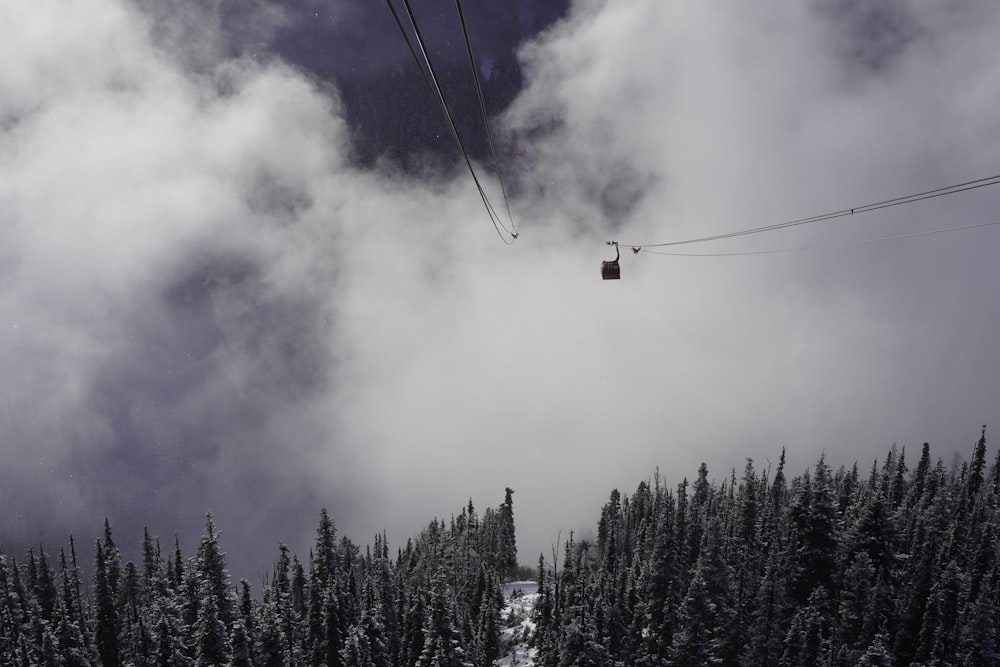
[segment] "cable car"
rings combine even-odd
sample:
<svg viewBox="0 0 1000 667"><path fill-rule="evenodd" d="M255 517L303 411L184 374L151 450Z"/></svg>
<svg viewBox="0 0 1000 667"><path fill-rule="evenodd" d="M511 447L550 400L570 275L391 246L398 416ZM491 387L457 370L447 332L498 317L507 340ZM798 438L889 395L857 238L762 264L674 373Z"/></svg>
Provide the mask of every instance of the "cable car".
<svg viewBox="0 0 1000 667"><path fill-rule="evenodd" d="M601 265L601 274L603 280L620 280L620 266L619 262L620 258L620 252L617 243L613 243L616 249L616 260L603 261Z"/></svg>

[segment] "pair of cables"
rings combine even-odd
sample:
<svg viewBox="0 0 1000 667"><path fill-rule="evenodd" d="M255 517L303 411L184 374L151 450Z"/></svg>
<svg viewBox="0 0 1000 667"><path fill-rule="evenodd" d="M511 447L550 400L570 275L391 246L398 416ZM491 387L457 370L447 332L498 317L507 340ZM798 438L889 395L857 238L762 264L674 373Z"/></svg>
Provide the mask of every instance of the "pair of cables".
<svg viewBox="0 0 1000 667"><path fill-rule="evenodd" d="M474 168L472 160L458 131L454 118L449 108L414 15L409 0L401 0L419 50L419 55L392 0L385 0L426 85L431 92L457 146L469 170L493 226L501 240L507 245L511 245L518 236L517 226L511 213L493 134L486 107L481 84L462 5L461 0L456 0L456 4L477 94L479 106L481 110L494 167L504 201L509 226L505 224L490 200Z"/></svg>
<svg viewBox="0 0 1000 667"><path fill-rule="evenodd" d="M822 222L954 194L984 187L1000 184L1000 174L991 176L905 196L784 222L715 235L654 244L620 244L630 246L634 253L644 252L654 254L688 257L717 257L773 254L844 247L987 227L1000 225L1000 221L943 228L881 237L849 242L791 248L736 252L717 252L695 253L666 251L658 249L734 238ZM614 241L609 241L607 245L619 245Z"/></svg>

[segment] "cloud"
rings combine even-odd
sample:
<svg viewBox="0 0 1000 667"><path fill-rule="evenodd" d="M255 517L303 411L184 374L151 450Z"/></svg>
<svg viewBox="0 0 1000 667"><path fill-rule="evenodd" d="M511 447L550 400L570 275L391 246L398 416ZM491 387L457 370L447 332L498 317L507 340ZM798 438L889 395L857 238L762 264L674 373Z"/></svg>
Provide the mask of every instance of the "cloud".
<svg viewBox="0 0 1000 667"><path fill-rule="evenodd" d="M210 508L250 525L232 532L245 538L284 511L319 511L313 488L289 494L309 468L305 455L330 439L331 420L312 406L331 384L332 357L323 263L337 255L333 234L322 227L336 197L327 195L334 178L343 187L344 130L335 99L306 78L276 63L262 66L245 61L222 62L210 72L192 75L152 45L144 17L119 2L8 4L4 7L8 54L0 74L3 102L2 191L5 257L0 292L5 318L2 349L8 380L3 420L6 505L19 507L9 531L22 536L32 524L49 536L58 529L91 530L106 514L126 532L149 520L167 534ZM261 481L272 493L259 494Z"/></svg>
<svg viewBox="0 0 1000 667"><path fill-rule="evenodd" d="M393 416L372 439L387 444L430 429L429 441L405 455L392 484L444 495L434 480L418 480L409 472L431 462L451 480L486 474L470 458L510 475L528 521L520 524L526 553L545 550L556 529L584 526L612 486L631 488L658 465L673 483L694 472L703 459L720 478L748 456L765 466L785 445L799 470L824 452L837 465L881 457L894 441L912 449L929 439L943 458L973 442L977 426L995 412L990 333L997 314L987 293L996 276L987 248L990 230L833 252L726 259L662 258L625 252L621 284L599 284L596 264L609 253L598 244L610 238L640 244L734 230L864 203L993 173L996 77L988 62L992 10L987 4L947 14L930 8L902 17L909 39L888 40L875 68L853 58L852 14L836 8L770 7L743 11L719 5L648 2L575 4L573 14L524 50L529 87L506 116L507 128L522 140L530 197L519 203L525 233L510 258L496 259L464 251L456 258L459 287L425 299L412 296L412 282L388 310L414 317L416 342L392 367L391 382L371 384L372 403ZM996 193L985 192L704 250L793 247L992 220ZM371 349L383 353L392 346L371 340ZM400 453L390 446L387 469Z"/></svg>
<svg viewBox="0 0 1000 667"><path fill-rule="evenodd" d="M953 448L963 452L996 410L994 268L987 229L838 251L736 258L674 258L624 252L621 283L601 283L597 271L609 238L644 244L733 230L869 202L991 174L998 142L991 3L893 10L871 39L859 45L855 4L738 7L700 3L584 1L521 51L529 84L497 129L521 153L508 170L520 193L512 203L523 235L510 249L498 242L466 174L421 181L383 164L373 171L352 167L337 86L270 58L233 57L226 47L210 46L194 65L167 43L185 35L117 0L60 3L11 0L0 7L0 362L8 378L0 400L0 489L9 544L93 532L108 514L123 543L137 542L142 522L166 540L175 529L191 550L203 511L213 509L240 577L266 564L280 539L304 555L320 506L327 505L344 533L361 543L385 527L396 544L471 497L479 508L500 503L503 486L513 486L522 562L531 562L562 530L586 528L611 487L629 490L658 466L672 485L706 461L717 478L750 456L763 466L787 445L793 470L813 463L824 449L834 466L881 456L893 442L913 448L928 439L947 461ZM788 247L992 220L997 195L988 190L732 244L718 250ZM288 17L272 16L254 29L275 31Z"/></svg>

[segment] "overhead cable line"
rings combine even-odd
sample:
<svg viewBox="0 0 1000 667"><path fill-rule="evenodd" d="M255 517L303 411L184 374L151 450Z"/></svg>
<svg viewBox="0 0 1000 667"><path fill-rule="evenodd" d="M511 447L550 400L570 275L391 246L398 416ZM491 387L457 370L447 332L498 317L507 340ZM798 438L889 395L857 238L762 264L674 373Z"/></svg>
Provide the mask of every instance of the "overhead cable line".
<svg viewBox="0 0 1000 667"><path fill-rule="evenodd" d="M512 230L510 232L515 239L518 235L516 223L511 212L501 169L497 155L492 129L485 103L481 84L462 6L461 0L456 0L456 4L462 29L479 103L486 131L489 146L498 180L500 185L508 218L511 223Z"/></svg>
<svg viewBox="0 0 1000 667"><path fill-rule="evenodd" d="M879 242L966 230L982 228L1000 225L1000 221L923 231L848 242L768 250L712 253L689 253L648 250L639 247L640 251L652 254L680 257L721 257L775 254L807 251L847 247Z"/></svg>
<svg viewBox="0 0 1000 667"><path fill-rule="evenodd" d="M503 224L486 194L480 182L473 166L469 155L460 137L453 117L449 109L421 35L410 5L409 0L403 0L404 6L426 66L429 79L425 79L433 84L431 88L439 103L439 107L470 172L492 223L499 237L507 246L513 242L513 235ZM397 24L402 31L405 39L409 45L409 38L397 17ZM509 240L504 236L504 232L512 236ZM392 0L387 0L388 5L392 8ZM423 70L418 59L416 64ZM410 52L415 55L411 45Z"/></svg>
<svg viewBox="0 0 1000 667"><path fill-rule="evenodd" d="M446 108L442 106L441 101L438 97L433 84L429 78L420 60L398 13L392 3L392 0L386 0L391 13L410 52L424 81L438 105L439 110L447 119L447 112Z"/></svg>
<svg viewBox="0 0 1000 667"><path fill-rule="evenodd" d="M517 235L504 225L485 192L474 169L471 159L459 134L453 117L449 109L424 43L408 0L403 0L404 7L423 59L422 63L391 0L386 0L392 14L425 82L433 95L451 133L452 137L459 149L469 170L489 216L490 220L502 242L510 246ZM427 69L425 73L424 64Z"/></svg>
<svg viewBox="0 0 1000 667"><path fill-rule="evenodd" d="M738 231L703 237L663 243L646 244L620 243L632 247L634 252L652 252L645 248L674 246L713 241L772 231L845 217L962 192L979 188L1000 184L1000 174L978 179L915 194L808 217L775 224Z"/></svg>

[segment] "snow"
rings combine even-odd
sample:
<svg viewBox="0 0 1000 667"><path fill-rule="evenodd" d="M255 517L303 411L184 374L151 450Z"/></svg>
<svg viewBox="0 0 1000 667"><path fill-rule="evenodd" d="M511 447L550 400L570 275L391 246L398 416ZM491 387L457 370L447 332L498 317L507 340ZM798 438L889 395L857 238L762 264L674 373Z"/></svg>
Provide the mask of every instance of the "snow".
<svg viewBox="0 0 1000 667"><path fill-rule="evenodd" d="M537 593L538 584L534 581L516 581L503 584L503 595L504 599L509 599L513 594L518 593L524 595L529 595Z"/></svg>
<svg viewBox="0 0 1000 667"><path fill-rule="evenodd" d="M530 639L534 631L534 624L531 619L534 606L539 596L537 592L538 586L534 580L504 583L503 594L506 602L501 614L503 628L500 639L501 657L495 664L499 667L534 667L536 650L528 645Z"/></svg>

